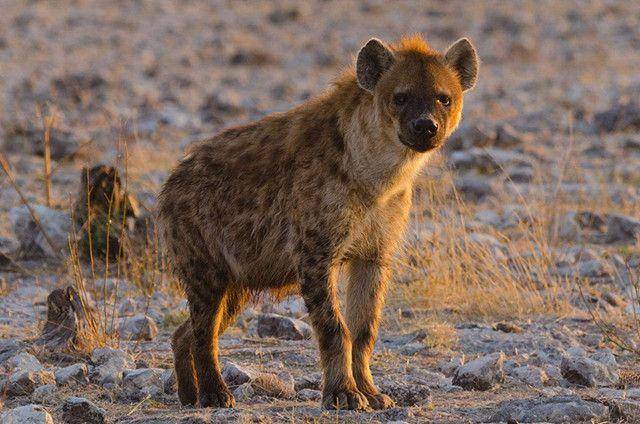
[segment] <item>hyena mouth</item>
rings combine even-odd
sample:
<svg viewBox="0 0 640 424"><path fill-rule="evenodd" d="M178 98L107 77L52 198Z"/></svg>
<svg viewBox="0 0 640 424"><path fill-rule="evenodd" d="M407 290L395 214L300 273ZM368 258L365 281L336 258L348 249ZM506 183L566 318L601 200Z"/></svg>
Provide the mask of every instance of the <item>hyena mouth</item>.
<svg viewBox="0 0 640 424"><path fill-rule="evenodd" d="M437 138L421 139L409 139L401 134L399 134L399 138L402 144L415 151L419 153L423 153L440 147L440 142Z"/></svg>

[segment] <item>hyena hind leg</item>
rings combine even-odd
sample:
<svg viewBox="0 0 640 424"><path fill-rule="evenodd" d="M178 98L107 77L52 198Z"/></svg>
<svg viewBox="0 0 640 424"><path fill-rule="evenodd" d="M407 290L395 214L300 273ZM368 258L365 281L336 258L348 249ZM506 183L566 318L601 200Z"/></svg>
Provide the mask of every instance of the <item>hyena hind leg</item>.
<svg viewBox="0 0 640 424"><path fill-rule="evenodd" d="M197 404L197 384L192 352L191 349L194 342L190 320L187 320L175 330L172 339L172 346L177 384L178 396L181 404L186 406Z"/></svg>

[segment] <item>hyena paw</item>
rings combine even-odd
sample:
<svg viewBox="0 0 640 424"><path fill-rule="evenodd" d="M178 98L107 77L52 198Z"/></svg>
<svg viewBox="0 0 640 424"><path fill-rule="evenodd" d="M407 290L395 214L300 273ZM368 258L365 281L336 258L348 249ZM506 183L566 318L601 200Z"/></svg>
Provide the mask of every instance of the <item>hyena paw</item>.
<svg viewBox="0 0 640 424"><path fill-rule="evenodd" d="M370 394L365 392L364 394L368 400L369 404L373 409L378 410L387 409L395 407L396 405L395 401L392 398L385 394L381 393Z"/></svg>
<svg viewBox="0 0 640 424"><path fill-rule="evenodd" d="M362 393L355 389L338 388L334 390L330 390L323 394L322 403L323 408L330 410L366 410L370 409L367 399Z"/></svg>
<svg viewBox="0 0 640 424"><path fill-rule="evenodd" d="M204 408L208 407L219 408L230 408L235 407L235 400L233 396L229 390L225 387L226 388L220 388L213 392L200 394L199 401L200 407Z"/></svg>

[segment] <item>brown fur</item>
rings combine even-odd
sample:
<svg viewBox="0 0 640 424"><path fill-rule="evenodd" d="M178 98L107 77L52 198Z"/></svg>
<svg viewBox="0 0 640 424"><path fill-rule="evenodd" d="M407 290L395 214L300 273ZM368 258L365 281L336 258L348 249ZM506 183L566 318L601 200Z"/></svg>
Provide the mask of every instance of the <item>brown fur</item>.
<svg viewBox="0 0 640 424"><path fill-rule="evenodd" d="M160 195L159 215L169 256L189 302L191 319L176 330L172 340L180 401L185 404L228 407L235 403L221 376L217 352L217 339L243 308L251 293L266 291L298 291L304 299L318 340L324 376L323 407L359 409L392 407L393 401L377 389L368 368L379 322L389 270L389 262L407 220L414 177L427 158L423 152L440 146L456 127L461 116L463 84L462 75L476 78L463 67L450 65L445 56L429 48L421 38L412 37L390 49L373 39L360 51L356 72L348 70L326 93L287 112L268 116L257 122L225 131L195 147L170 175ZM427 142L421 137L409 134L407 125L418 116L430 116L438 123L438 134ZM340 313L336 292L337 271L342 263L348 271L347 310L346 322ZM393 102L399 88L409 94L402 106ZM440 100L444 91L452 102L445 108ZM467 65L465 51L458 51L457 60Z"/></svg>

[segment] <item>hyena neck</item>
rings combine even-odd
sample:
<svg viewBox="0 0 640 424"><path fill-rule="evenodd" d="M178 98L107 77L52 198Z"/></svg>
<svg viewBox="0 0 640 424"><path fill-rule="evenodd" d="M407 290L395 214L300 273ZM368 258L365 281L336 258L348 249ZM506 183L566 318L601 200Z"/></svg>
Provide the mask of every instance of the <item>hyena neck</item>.
<svg viewBox="0 0 640 424"><path fill-rule="evenodd" d="M419 154L403 146L393 128L386 128L378 115L373 96L359 87L354 77L341 80L332 97L337 107L339 128L345 142L345 148L343 162L345 172L371 195L378 198L393 194L399 190L410 188L416 176L429 154Z"/></svg>

